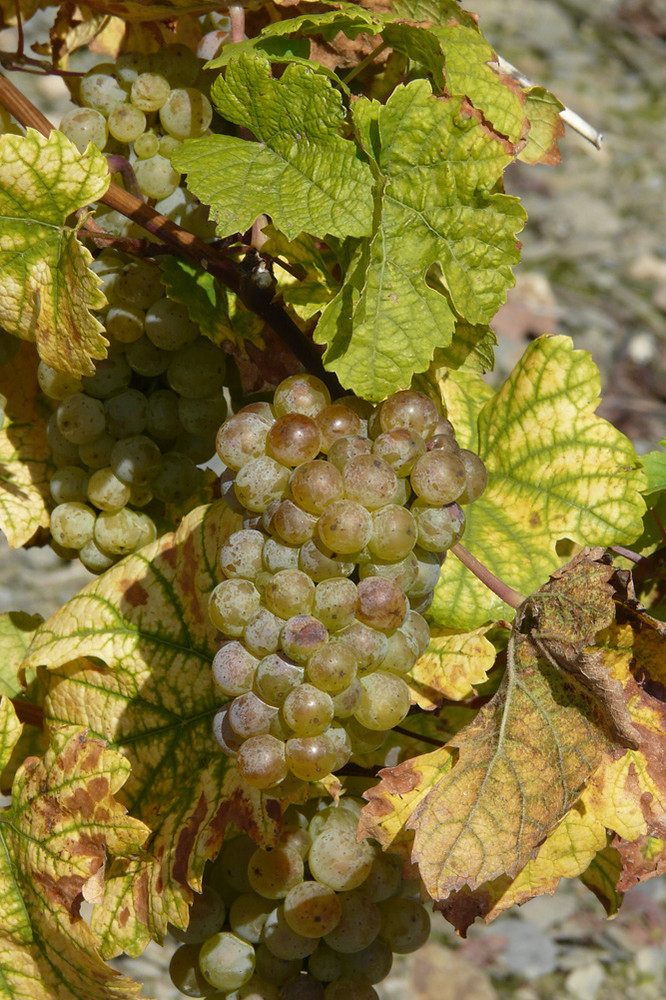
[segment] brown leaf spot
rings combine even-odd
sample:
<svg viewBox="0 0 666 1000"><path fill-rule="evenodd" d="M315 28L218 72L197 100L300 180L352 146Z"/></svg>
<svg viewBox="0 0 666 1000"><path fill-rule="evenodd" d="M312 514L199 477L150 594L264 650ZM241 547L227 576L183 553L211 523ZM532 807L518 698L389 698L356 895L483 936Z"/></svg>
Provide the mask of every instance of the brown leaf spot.
<svg viewBox="0 0 666 1000"><path fill-rule="evenodd" d="M119 587L125 599L132 607L145 606L148 602L148 592L138 581L122 580L119 585Z"/></svg>
<svg viewBox="0 0 666 1000"><path fill-rule="evenodd" d="M189 861L197 835L206 817L207 807L207 800L203 792L199 797L196 807L186 823L181 830L175 846L172 871L173 877L183 885L187 884Z"/></svg>
<svg viewBox="0 0 666 1000"><path fill-rule="evenodd" d="M468 929L478 917L486 915L494 904L489 892L482 890L471 891L466 887L460 891L452 893L446 900L436 903L434 909L441 911L446 920L453 925L459 935L464 938Z"/></svg>
<svg viewBox="0 0 666 1000"><path fill-rule="evenodd" d="M530 518L529 521L530 526L535 527L539 526L541 522L541 519L539 514L535 512Z"/></svg>
<svg viewBox="0 0 666 1000"><path fill-rule="evenodd" d="M117 913L117 920L120 927L123 928L125 927L129 919L130 915L130 911L128 907L124 907Z"/></svg>

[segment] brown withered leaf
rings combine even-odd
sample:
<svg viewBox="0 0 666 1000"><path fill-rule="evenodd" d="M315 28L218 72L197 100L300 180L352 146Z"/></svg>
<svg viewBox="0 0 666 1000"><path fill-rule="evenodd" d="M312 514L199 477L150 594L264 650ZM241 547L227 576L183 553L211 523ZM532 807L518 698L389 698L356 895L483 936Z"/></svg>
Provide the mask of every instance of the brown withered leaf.
<svg viewBox="0 0 666 1000"><path fill-rule="evenodd" d="M637 736L621 707L622 684L604 673L588 652L599 633L614 621L615 571L601 549L583 551L523 604L518 614L508 649L506 674L494 698L445 747L382 772L380 784L366 794L370 801L362 817L362 830L388 845L406 828L415 829L414 856L429 894L440 900L466 887L472 891L496 879L515 877L537 854L540 846L575 803L605 754L609 760L617 743L635 742ZM603 844L595 843L586 863Z"/></svg>

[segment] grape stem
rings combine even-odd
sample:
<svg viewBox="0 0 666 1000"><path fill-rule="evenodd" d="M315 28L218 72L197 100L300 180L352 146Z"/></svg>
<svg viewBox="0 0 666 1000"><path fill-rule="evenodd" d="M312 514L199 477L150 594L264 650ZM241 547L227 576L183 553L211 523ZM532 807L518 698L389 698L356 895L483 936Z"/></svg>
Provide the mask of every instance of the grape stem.
<svg viewBox="0 0 666 1000"><path fill-rule="evenodd" d="M233 292L248 309L260 317L286 345L307 371L319 377L328 386L334 397L342 394L343 390L335 375L324 368L319 350L295 323L274 296L274 289L261 289L243 276L241 269L222 252L181 227L129 192L111 182L107 191L100 201L129 218L173 248L181 255L195 262ZM0 101L23 126L33 128L47 137L54 128L53 124L0 72Z"/></svg>
<svg viewBox="0 0 666 1000"><path fill-rule="evenodd" d="M464 547L460 543L456 543L450 550L482 583L508 605L516 609L525 601L525 597L510 587L493 574L487 567L478 560Z"/></svg>
<svg viewBox="0 0 666 1000"><path fill-rule="evenodd" d="M119 154L108 154L106 157L110 173L120 172L123 178L126 189L142 201L144 200L137 178L132 166L127 158Z"/></svg>
<svg viewBox="0 0 666 1000"><path fill-rule="evenodd" d="M625 558L636 564L643 562L643 557L631 550L619 545L610 546L610 551L621 557Z"/></svg>

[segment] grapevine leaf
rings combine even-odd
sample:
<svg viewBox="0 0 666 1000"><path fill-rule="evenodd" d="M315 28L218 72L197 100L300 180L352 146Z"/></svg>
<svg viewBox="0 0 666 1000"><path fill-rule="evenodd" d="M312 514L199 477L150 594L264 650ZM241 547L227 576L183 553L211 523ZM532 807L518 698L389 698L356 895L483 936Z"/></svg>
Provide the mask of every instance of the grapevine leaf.
<svg viewBox="0 0 666 1000"><path fill-rule="evenodd" d="M486 628L480 628L468 633L451 633L445 629L431 629L431 639L427 650L414 666L408 678L413 699L421 708L430 709L440 703L443 698L461 700L474 695L474 686L485 682L489 671L494 664L496 652L494 646L485 637Z"/></svg>
<svg viewBox="0 0 666 1000"><path fill-rule="evenodd" d="M37 378L38 355L32 344L22 343L13 358L0 366L0 391L7 399L5 424L0 433L0 526L12 547L24 546L39 529L48 527L49 517L47 504L50 497L48 481L52 470L50 462L51 450L47 440L45 416L39 409L40 393Z"/></svg>
<svg viewBox="0 0 666 1000"><path fill-rule="evenodd" d="M314 33L328 41L333 41L336 35L341 32L351 39L362 33L372 35L379 34L387 18L374 11L367 10L353 3L339 4L339 9L313 14L303 14L294 18L274 22L263 28L262 35L264 38L295 34L309 35Z"/></svg>
<svg viewBox="0 0 666 1000"><path fill-rule="evenodd" d="M666 491L666 450L666 437L658 443L662 451L653 451L640 457L641 465L647 478L647 487L644 491L645 496L649 496L654 493Z"/></svg>
<svg viewBox="0 0 666 1000"><path fill-rule="evenodd" d="M461 8L457 0L393 0L392 6L397 16L414 21L430 22L432 24L448 23L451 19L471 27L476 27L475 17Z"/></svg>
<svg viewBox="0 0 666 1000"><path fill-rule="evenodd" d="M219 55L206 63L206 69L212 69L223 68L243 55L260 55L274 62L308 59L310 48L309 41L302 39L291 39L287 37L269 37L267 32L263 31L261 35L238 42L225 44ZM289 22L278 21L278 26Z"/></svg>
<svg viewBox="0 0 666 1000"><path fill-rule="evenodd" d="M185 306L191 319L199 325L202 333L214 343L220 345L227 340L242 347L249 332L251 340L262 346L262 341L259 332L261 328L260 321L240 303L237 296L233 296L212 276L190 261L171 255L159 259L168 298Z"/></svg>
<svg viewBox="0 0 666 1000"><path fill-rule="evenodd" d="M175 168L188 173L188 186L211 210L221 236L247 229L262 212L270 215L276 227L293 240L303 229L315 236L361 236L370 232L372 220L372 177L368 165L360 160L358 146L336 134L346 117L340 95L328 81L308 66L289 64L279 80L271 78L270 62L262 58L243 56L228 66L225 79L218 78L210 94L220 113L230 121L250 129L259 141L253 142L230 136L215 135L185 142L171 157Z"/></svg>
<svg viewBox="0 0 666 1000"><path fill-rule="evenodd" d="M515 237L524 222L524 212L516 199L494 191L510 158L502 142L491 135L461 99L436 99L427 81L419 80L396 88L384 107L360 98L354 106L354 114L367 151L373 146L384 185L377 202L377 223L369 245L360 248L339 294L323 312L314 336L328 347L325 360L344 385L374 401L407 384L410 372L426 370L436 347L446 347L451 341L457 316L474 325L488 322L504 300L507 288L513 283L511 265L520 259ZM447 296L426 282L427 271L438 261ZM419 337L414 337L413 316L419 315Z"/></svg>
<svg viewBox="0 0 666 1000"><path fill-rule="evenodd" d="M525 147L518 153L518 159L529 164L540 163L554 166L562 161L557 141L563 137L565 129L560 114L564 107L556 97L541 87L532 87L526 93L526 103L525 112L529 120L530 126Z"/></svg>
<svg viewBox="0 0 666 1000"><path fill-rule="evenodd" d="M618 912L623 899L623 893L616 888L622 871L622 860L618 851L613 846L608 846L598 853L584 873L580 876L580 880L586 887L590 889L603 905L609 917L615 916Z"/></svg>
<svg viewBox="0 0 666 1000"><path fill-rule="evenodd" d="M330 248L313 239L306 234L301 234L295 241L289 241L273 227L266 227L264 231L268 234L269 238L262 248L262 252L284 260L297 269L299 277L282 268L278 260L274 262L274 268L279 288L279 293L286 304L290 305L301 319L308 319L333 298L339 288L339 284L331 274L338 263L337 257Z"/></svg>
<svg viewBox="0 0 666 1000"><path fill-rule="evenodd" d="M106 300L99 288L100 281L87 265L92 261L91 253L78 241L76 229L67 224L68 216L99 198L107 191L110 178L105 156L92 145L82 155L64 135L54 130L48 138L29 128L25 137L8 134L0 137L0 218L4 226L0 242L0 266L3 272L3 295L0 301L0 324L18 337L36 342L41 358L52 367L75 375L90 375L95 371L91 358L105 358L107 341L102 336L103 327L90 311L104 307Z"/></svg>
<svg viewBox="0 0 666 1000"><path fill-rule="evenodd" d="M497 343L496 334L485 324L473 325L457 320L452 341L448 348L437 348L434 353L431 368L455 370L462 369L478 373L483 373L494 370L494 348Z"/></svg>
<svg viewBox="0 0 666 1000"><path fill-rule="evenodd" d="M19 670L31 640L42 619L40 615L30 615L24 612L10 612L0 615L0 695L13 697L22 692L22 687L19 677Z"/></svg>
<svg viewBox="0 0 666 1000"><path fill-rule="evenodd" d="M115 0L110 7L108 0L87 0L85 7L108 17L111 8L116 17L128 21L156 21L183 17L187 14L200 15L209 11L216 11L220 9L219 0ZM60 6L59 0L19 0L23 20L26 21L38 8ZM15 23L15 0L0 0L0 12L8 24ZM0 16L0 27L2 21Z"/></svg>
<svg viewBox="0 0 666 1000"><path fill-rule="evenodd" d="M122 802L154 831L148 847L152 856L117 861L108 872L104 903L95 909L93 920L106 958L121 951L138 955L151 937L162 941L169 920L182 926L187 919L188 885L198 891L205 861L217 853L228 821L249 830L259 842L270 843L275 836L281 806L262 792L244 786L229 758L223 757L212 736L212 719L221 702L214 688L210 663L215 651L217 634L207 618L207 599L217 580L217 554L227 535L240 526L240 518L221 502L188 513L175 533L169 534L120 562L78 594L38 629L25 664L50 668L44 711L48 724L82 724L125 754L133 769L122 795Z"/></svg>
<svg viewBox="0 0 666 1000"><path fill-rule="evenodd" d="M463 427L461 436L482 458L488 471L488 488L481 498L466 508L465 547L503 581L522 594L531 593L561 562L556 551L556 542L565 537L583 545L628 544L639 534L644 505L640 492L645 482L630 440L593 412L598 404L599 372L587 353L573 350L569 337L539 337L529 347L505 384L479 409L478 438L474 440L472 422ZM445 564L429 614L441 626L466 630L511 614L511 610L458 562L450 558ZM455 399L459 391L453 378L441 386L446 398L451 384Z"/></svg>
<svg viewBox="0 0 666 1000"><path fill-rule="evenodd" d="M599 560L601 549L576 558L522 606L507 651L507 671L497 694L446 747L383 772L380 784L366 794L371 804L365 808L362 829L388 844L405 826L415 830L413 858L432 898L443 899L466 886L473 890L502 876L515 877L534 856L540 844L573 805L610 744L604 730L609 729L615 738L622 722L620 710L594 688L588 688L589 658L585 650L614 619L613 567ZM615 692L618 686L606 673L609 687Z"/></svg>
<svg viewBox="0 0 666 1000"><path fill-rule="evenodd" d="M138 852L149 831L119 805L115 795L127 777L130 766L121 755L88 736L84 730L70 727L52 733L52 742L42 758L28 757L17 771L13 785L11 805L0 812L0 886L3 896L3 924L0 939L0 981L3 997L13 1000L128 1000L139 992L140 986L104 964L98 953L96 937L79 913L80 899L98 900L107 850L119 856ZM5 762L21 730L8 699L0 699L0 743Z"/></svg>

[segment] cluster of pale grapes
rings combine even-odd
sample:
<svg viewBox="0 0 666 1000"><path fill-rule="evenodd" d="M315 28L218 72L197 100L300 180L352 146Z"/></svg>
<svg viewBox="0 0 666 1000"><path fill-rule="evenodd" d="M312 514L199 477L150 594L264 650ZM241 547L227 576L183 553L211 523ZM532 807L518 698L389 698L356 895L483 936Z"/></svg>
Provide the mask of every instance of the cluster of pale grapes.
<svg viewBox="0 0 666 1000"><path fill-rule="evenodd" d="M325 384L308 374L287 377L277 388L272 403L252 403L224 422L217 436L217 453L230 471L224 489L245 515L243 528L229 536L218 555L222 579L208 599L210 620L225 638L213 661L214 683L225 703L214 717L214 736L224 752L234 757L245 782L262 790L279 784L289 773L303 781L315 781L343 767L350 758L373 754L410 710L410 691L405 677L429 643L429 628L422 614L430 604L445 553L462 535L465 519L461 505L475 500L485 489L486 471L478 456L457 446L452 426L427 395L408 390L395 393L376 407L350 396L333 403Z"/></svg>
<svg viewBox="0 0 666 1000"><path fill-rule="evenodd" d="M184 943L174 953L170 967L172 982L186 996L234 1000L378 1000L373 986L389 974L394 953L409 953L423 946L430 933L430 917L418 898L419 880L402 880L402 864L396 855L383 853L376 842L367 839L357 843L356 832L362 801L343 797L337 807L320 801L314 814L311 806L288 809L277 846L269 850L259 848L247 834L227 839L219 856L205 874L203 892L195 897L187 930L170 929Z"/></svg>
<svg viewBox="0 0 666 1000"><path fill-rule="evenodd" d="M223 390L226 366L226 354L201 334L183 306L166 298L159 268L153 262L132 260L112 248L101 253L91 266L100 275L109 305L100 317L110 344L108 357L95 363L95 374L78 380L39 362L38 383L54 409L46 427L55 468L49 484L54 507L51 513L51 537L64 556L76 554L92 573L105 572L115 561L154 539L167 505L180 505L196 493L203 472L197 467L215 455L215 434L227 411Z"/></svg>
<svg viewBox="0 0 666 1000"><path fill-rule="evenodd" d="M202 70L202 60L186 45L175 44L164 47L154 54L128 53L119 56L116 62L97 65L82 78L74 96L80 105L63 116L59 128L83 153L90 141L104 152L123 155L132 167L139 187L145 197L161 202L174 194L181 184L181 175L172 167L170 157L185 139L200 137L208 132L213 118L212 106L206 95L208 85ZM157 210L170 215L158 203Z"/></svg>

